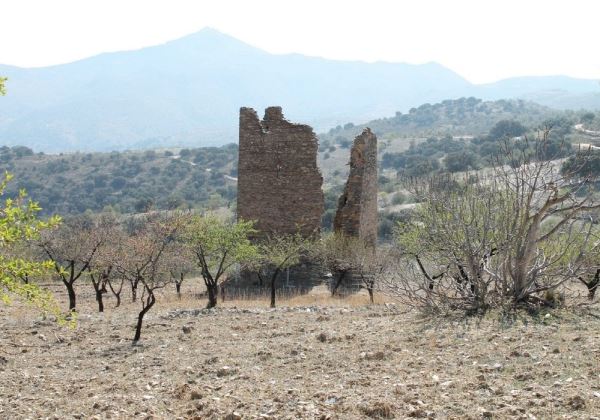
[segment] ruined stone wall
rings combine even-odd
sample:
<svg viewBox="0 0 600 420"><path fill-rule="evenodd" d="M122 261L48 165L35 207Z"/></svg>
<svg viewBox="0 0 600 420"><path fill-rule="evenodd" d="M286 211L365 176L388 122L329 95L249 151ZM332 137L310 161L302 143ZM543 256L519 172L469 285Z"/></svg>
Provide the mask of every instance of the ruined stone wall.
<svg viewBox="0 0 600 420"><path fill-rule="evenodd" d="M360 135L355 138L351 151L349 176L343 192L338 202L338 206L334 221L334 231L362 239L369 245L375 246L377 239L377 221L378 217L377 198L378 191L377 148L377 138L367 127Z"/></svg>
<svg viewBox="0 0 600 420"><path fill-rule="evenodd" d="M238 183L237 213L239 219L256 221L255 227L259 232L258 239L268 234L293 234L299 231L306 236L319 233L324 206L324 196L321 188L323 179L317 165L318 140L310 126L291 123L284 119L281 107L268 107L262 121L258 117L256 111L250 108L240 108Z"/></svg>

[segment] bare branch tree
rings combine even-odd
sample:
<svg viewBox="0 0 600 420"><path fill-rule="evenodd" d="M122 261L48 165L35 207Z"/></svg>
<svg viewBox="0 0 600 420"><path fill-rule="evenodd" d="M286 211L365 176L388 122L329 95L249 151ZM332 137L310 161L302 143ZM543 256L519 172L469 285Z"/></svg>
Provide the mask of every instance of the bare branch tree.
<svg viewBox="0 0 600 420"><path fill-rule="evenodd" d="M596 252L597 244L593 239L593 219L589 213L600 207L593 199L589 189L589 180L577 177L573 167L561 171L560 160L551 160L548 154L549 131L545 130L534 140L525 140L518 144L507 138L503 144L502 156L497 158L490 175L443 176L422 180L412 180L410 188L420 202L411 221L399 225L395 235L399 248L398 265L404 271L396 276L396 286L388 284L388 289L408 294L409 298L435 310L461 309L470 312L480 312L492 307L537 304L554 304L543 298L543 293L556 288L573 278L578 278L586 267L585 252Z"/></svg>
<svg viewBox="0 0 600 420"><path fill-rule="evenodd" d="M69 299L69 310L73 311L76 307L76 297L74 284L92 265L97 257L99 250L106 238L105 232L96 220L82 216L67 220L55 230L44 232L38 244L44 254L54 263L57 276L61 279L67 290Z"/></svg>
<svg viewBox="0 0 600 420"><path fill-rule="evenodd" d="M130 280L135 279L143 288L139 300L142 306L138 316L133 342L136 343L140 340L144 316L156 303L156 290L163 288L171 281L167 266L164 262L164 257L169 247L173 245L175 237L182 225L182 218L176 214L167 216L155 215L140 221L139 225L134 230L121 235L113 263L115 271L124 278Z"/></svg>
<svg viewBox="0 0 600 420"><path fill-rule="evenodd" d="M342 284L351 277L359 282L360 286L365 288L369 294L371 302L375 300L373 294L376 281L381 271L381 266L382 260L378 259L376 250L373 246L358 238L352 237L339 233L333 233L323 237L318 246L314 248L314 258L320 262L332 275L331 294L335 295Z"/></svg>

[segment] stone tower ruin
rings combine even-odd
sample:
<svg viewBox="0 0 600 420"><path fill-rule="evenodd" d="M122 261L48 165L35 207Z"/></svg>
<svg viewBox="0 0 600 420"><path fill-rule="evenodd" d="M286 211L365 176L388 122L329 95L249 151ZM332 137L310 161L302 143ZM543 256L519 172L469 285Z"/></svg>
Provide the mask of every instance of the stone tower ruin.
<svg viewBox="0 0 600 420"><path fill-rule="evenodd" d="M283 116L281 107L267 107L262 122L253 108L240 108L237 214L239 219L256 221L255 227L258 231L257 239L270 234L294 234L299 232L306 237L320 233L321 219L324 210L324 196L322 190L323 179L317 164L318 140L310 126L290 123Z"/></svg>
<svg viewBox="0 0 600 420"><path fill-rule="evenodd" d="M334 231L364 240L366 244L375 247L377 239L377 220L378 216L377 199L378 188L377 153L377 137L367 128L355 139L351 150L349 175L343 193L339 199L337 211L334 220Z"/></svg>

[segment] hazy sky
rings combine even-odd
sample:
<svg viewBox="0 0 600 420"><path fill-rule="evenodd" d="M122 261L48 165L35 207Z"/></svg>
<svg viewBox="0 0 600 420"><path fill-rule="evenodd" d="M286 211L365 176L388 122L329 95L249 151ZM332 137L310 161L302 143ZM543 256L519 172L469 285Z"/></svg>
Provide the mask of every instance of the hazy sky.
<svg viewBox="0 0 600 420"><path fill-rule="evenodd" d="M600 79L600 56L598 49L600 34L600 1L592 0L478 0L358 0L304 0L300 1L272 0L213 1L169 0L1 0L0 8L0 63L28 67L64 63L108 51L135 49L168 41L210 26L272 53L298 53L336 59L376 60L416 63L437 61L477 84L513 76L563 74L578 77Z"/></svg>

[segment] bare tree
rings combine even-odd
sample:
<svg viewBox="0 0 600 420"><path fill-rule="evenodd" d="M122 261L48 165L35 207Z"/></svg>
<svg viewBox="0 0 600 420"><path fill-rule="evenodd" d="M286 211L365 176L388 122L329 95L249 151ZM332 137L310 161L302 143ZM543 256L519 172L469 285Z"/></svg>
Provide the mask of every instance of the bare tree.
<svg viewBox="0 0 600 420"><path fill-rule="evenodd" d="M107 293L107 286L110 282L113 271L113 263L115 240L119 235L118 221L113 215L107 214L99 215L96 225L98 232L104 239L101 244L96 254L94 261L88 267L88 276L94 289L96 301L97 301L99 312L104 312L104 306L103 295ZM120 296L117 296L117 307L120 302Z"/></svg>
<svg viewBox="0 0 600 420"><path fill-rule="evenodd" d="M175 235L181 226L181 218L175 215L162 217L157 215L148 218L138 225L134 230L121 235L115 255L118 255L113 262L114 269L121 276L130 281L134 279L143 289L139 300L142 306L138 315L135 334L133 342L138 342L141 336L144 315L156 304L156 291L166 286L171 280L164 259L165 252L174 242Z"/></svg>
<svg viewBox="0 0 600 420"><path fill-rule="evenodd" d="M74 284L91 267L97 256L100 248L106 237L103 229L98 225L97 221L84 217L77 217L66 221L55 230L44 232L38 244L43 252L54 264L57 275L61 279L67 290L69 299L69 310L73 311L76 307L76 297Z"/></svg>
<svg viewBox="0 0 600 420"><path fill-rule="evenodd" d="M186 276L197 270L197 266L194 261L195 256L185 244L178 240L167 250L165 258L169 273L174 284L178 298L181 299L181 287Z"/></svg>
<svg viewBox="0 0 600 420"><path fill-rule="evenodd" d="M125 281L126 280L122 277L118 278L113 278L109 277L106 279L106 283L113 294L115 296L116 300L115 308L120 306L121 300L121 295ZM117 287L113 285L117 283L118 283L118 287Z"/></svg>
<svg viewBox="0 0 600 420"><path fill-rule="evenodd" d="M100 270L94 270L90 267L88 267L89 275L91 281L94 288L95 293L95 297L98 304L98 312L104 312L103 296L107 291L106 286L109 280L112 269L112 264Z"/></svg>
<svg viewBox="0 0 600 420"><path fill-rule="evenodd" d="M575 170L562 171L557 161L546 160L550 133L547 129L532 143L533 152L529 155L505 142L504 153L512 165L497 165L495 172L500 191L507 195L510 212L503 212L505 218L498 228L503 244L494 265L484 264L486 272L508 290L515 303L534 301L540 292L555 288L582 269L581 260L572 257L580 254L582 246L586 247L590 239L592 219L581 215L600 207L594 200L590 190L590 179L577 179Z"/></svg>
<svg viewBox="0 0 600 420"><path fill-rule="evenodd" d="M315 259L321 262L322 265L331 272L332 276L331 292L332 296L336 294L340 286L351 278L368 291L372 303L374 300L374 290L377 279L382 270L381 263L383 262L377 256L377 251L373 246L358 238L352 237L339 233L333 233L323 237L318 246L314 248L313 254Z"/></svg>
<svg viewBox="0 0 600 420"><path fill-rule="evenodd" d="M497 159L490 176L438 177L423 181L413 181L412 191L420 200L412 221L400 225L396 233L400 254L402 272L395 276L401 279L391 289L409 294L413 299L438 310L462 308L468 312L481 312L491 307L507 305L553 304L544 299L543 294L578 276L585 267L585 259L581 258L582 252L592 246L592 218L582 216L598 208L588 190L588 179L575 179L573 171L561 171L560 161L548 160L549 131L544 131L533 141L526 140L518 144L508 138L505 142L502 157Z"/></svg>

